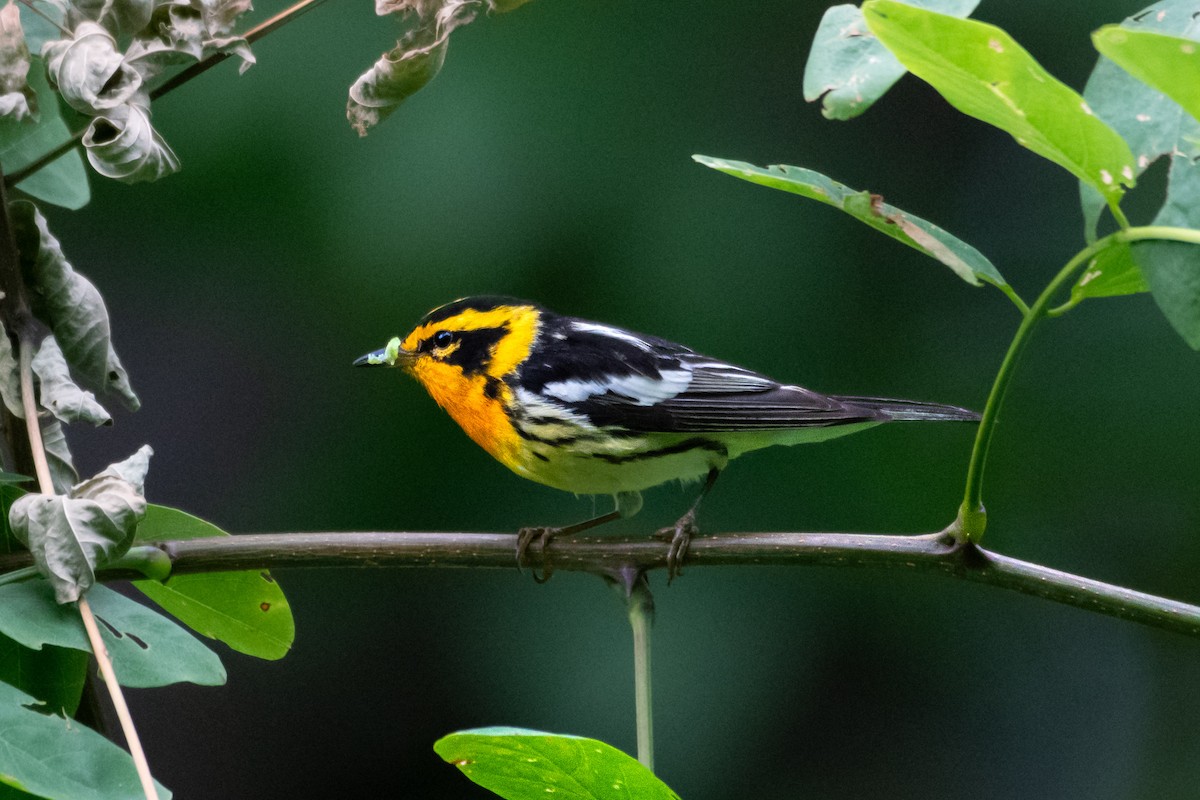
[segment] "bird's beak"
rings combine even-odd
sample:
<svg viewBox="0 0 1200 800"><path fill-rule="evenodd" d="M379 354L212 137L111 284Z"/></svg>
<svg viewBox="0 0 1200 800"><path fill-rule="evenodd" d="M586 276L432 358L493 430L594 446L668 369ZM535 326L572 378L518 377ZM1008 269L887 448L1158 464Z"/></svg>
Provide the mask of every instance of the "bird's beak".
<svg viewBox="0 0 1200 800"><path fill-rule="evenodd" d="M385 348L363 355L353 362L353 366L406 366L413 361L415 354L403 348L399 337L393 337Z"/></svg>

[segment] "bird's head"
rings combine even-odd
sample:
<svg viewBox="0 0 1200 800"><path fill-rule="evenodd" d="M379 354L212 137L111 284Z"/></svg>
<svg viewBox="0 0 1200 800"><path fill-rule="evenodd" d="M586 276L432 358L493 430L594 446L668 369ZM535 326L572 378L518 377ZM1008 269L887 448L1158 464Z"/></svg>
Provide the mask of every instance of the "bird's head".
<svg viewBox="0 0 1200 800"><path fill-rule="evenodd" d="M428 312L406 336L393 338L384 348L362 356L353 363L357 366L401 366L425 385L436 398L447 393L458 393L478 381L486 382L488 378L498 379L510 372L527 357L534 341L542 311L532 303L505 297L477 296L457 300Z"/></svg>

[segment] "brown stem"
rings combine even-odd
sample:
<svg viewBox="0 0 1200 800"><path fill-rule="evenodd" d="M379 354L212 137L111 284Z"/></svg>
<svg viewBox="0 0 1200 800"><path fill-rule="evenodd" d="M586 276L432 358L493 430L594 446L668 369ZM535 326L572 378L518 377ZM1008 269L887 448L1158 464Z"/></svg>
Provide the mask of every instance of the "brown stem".
<svg viewBox="0 0 1200 800"><path fill-rule="evenodd" d="M921 536L832 533L734 533L694 537L685 563L689 567L741 565L884 567L931 572L1017 591L1083 609L1189 635L1200 636L1200 608L997 554L938 533ZM412 567L515 568L516 535L493 533L367 533L333 532L262 534L159 542L156 546L173 562L173 574L295 567ZM542 551L528 553L528 566L537 569L549 560L556 571L584 571L619 579L630 572L666 568L669 545L651 538L571 537L554 540ZM0 556L0 573L29 565L27 556ZM139 577L137 571L105 571L103 579Z"/></svg>

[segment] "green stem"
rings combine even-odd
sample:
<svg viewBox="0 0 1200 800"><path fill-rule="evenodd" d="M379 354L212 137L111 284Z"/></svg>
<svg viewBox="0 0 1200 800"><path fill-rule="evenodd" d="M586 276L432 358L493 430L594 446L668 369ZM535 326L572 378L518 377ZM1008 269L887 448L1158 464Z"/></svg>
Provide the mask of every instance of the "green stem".
<svg viewBox="0 0 1200 800"><path fill-rule="evenodd" d="M654 771L653 718L651 671L651 632L654 610L653 599L644 575L640 573L627 600L628 617L632 629L633 639L637 747L638 760L650 771Z"/></svg>
<svg viewBox="0 0 1200 800"><path fill-rule="evenodd" d="M1166 226L1144 226L1122 229L1091 244L1072 258L1046 287L1025 316L1014 337L998 371L981 418L968 468L963 502L956 520L947 531L960 540L978 542L986 529L986 513L982 500L983 475L998 414L1017 363L1035 328L1043 317L1063 313L1071 307L1071 302L1052 310L1051 304L1055 296L1074 279L1076 274L1088 265L1096 255L1115 244L1151 240L1163 240L1200 244L1200 231Z"/></svg>
<svg viewBox="0 0 1200 800"><path fill-rule="evenodd" d="M0 586L38 578L40 574L35 566L29 566L3 573L0 573Z"/></svg>

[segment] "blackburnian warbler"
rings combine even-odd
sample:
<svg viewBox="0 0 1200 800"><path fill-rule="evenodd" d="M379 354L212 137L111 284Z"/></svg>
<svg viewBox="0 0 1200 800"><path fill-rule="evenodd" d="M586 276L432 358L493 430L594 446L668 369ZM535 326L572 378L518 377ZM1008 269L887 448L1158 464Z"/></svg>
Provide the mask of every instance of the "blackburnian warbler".
<svg viewBox="0 0 1200 800"><path fill-rule="evenodd" d="M673 480L707 479L694 504L673 526L668 558L668 575L676 575L696 526L696 508L730 460L746 452L769 446L822 441L895 420L978 421L977 413L950 405L868 397L825 395L699 354L671 341L549 311L534 303L503 297L481 296L461 299L430 311L405 338L393 338L384 349L360 357L354 364L397 366L412 374L477 444L518 475L571 493L614 495L617 507L612 512L562 528L523 528L518 539L518 564L533 539L540 538L542 548L552 537L579 532L639 511L642 490Z"/></svg>

